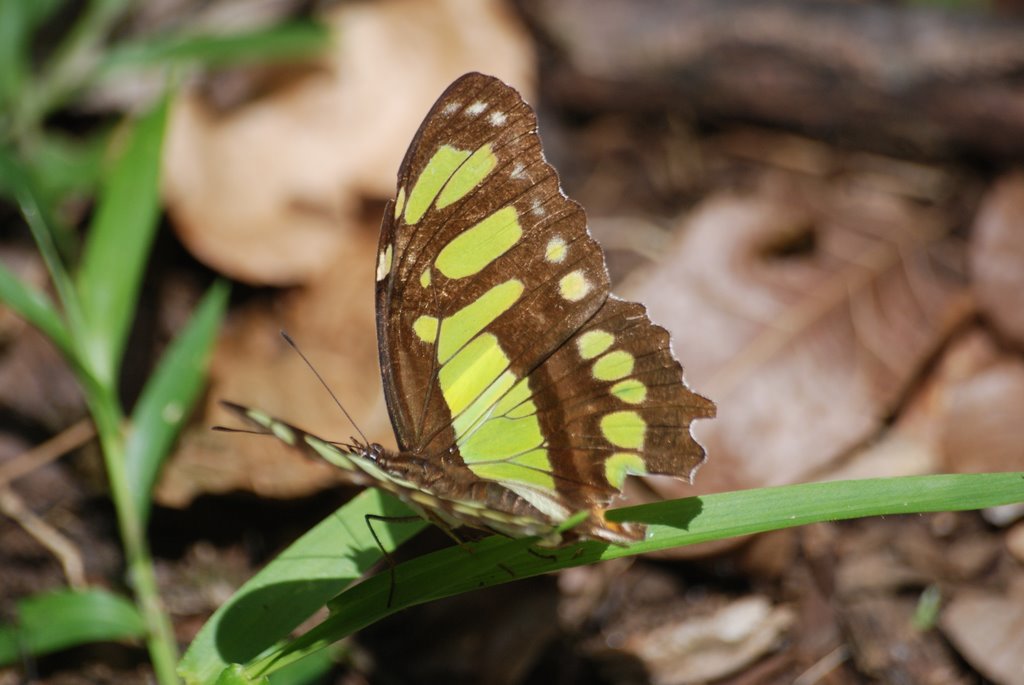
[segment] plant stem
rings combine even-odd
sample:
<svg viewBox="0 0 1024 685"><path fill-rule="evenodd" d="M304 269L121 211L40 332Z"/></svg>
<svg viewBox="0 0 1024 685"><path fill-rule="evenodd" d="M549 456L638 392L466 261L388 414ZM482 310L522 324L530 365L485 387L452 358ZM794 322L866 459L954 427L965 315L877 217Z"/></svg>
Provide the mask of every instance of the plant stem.
<svg viewBox="0 0 1024 685"><path fill-rule="evenodd" d="M164 685L178 682L175 667L179 655L172 625L160 597L152 559L140 513L136 511L135 499L129 490L125 464L125 436L122 426L124 420L116 398L109 392L95 387L87 390L88 400L100 441L126 556L127 576L147 629L147 645L157 681Z"/></svg>

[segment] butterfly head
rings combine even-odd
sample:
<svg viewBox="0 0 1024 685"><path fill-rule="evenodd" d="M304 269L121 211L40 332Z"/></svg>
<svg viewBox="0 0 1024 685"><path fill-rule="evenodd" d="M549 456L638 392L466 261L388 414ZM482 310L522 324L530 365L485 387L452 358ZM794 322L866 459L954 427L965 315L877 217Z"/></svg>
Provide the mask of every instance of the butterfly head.
<svg viewBox="0 0 1024 685"><path fill-rule="evenodd" d="M361 445L357 442L354 444L358 445L363 456L375 462L379 462L386 453L386 449L379 443L370 443L365 445Z"/></svg>

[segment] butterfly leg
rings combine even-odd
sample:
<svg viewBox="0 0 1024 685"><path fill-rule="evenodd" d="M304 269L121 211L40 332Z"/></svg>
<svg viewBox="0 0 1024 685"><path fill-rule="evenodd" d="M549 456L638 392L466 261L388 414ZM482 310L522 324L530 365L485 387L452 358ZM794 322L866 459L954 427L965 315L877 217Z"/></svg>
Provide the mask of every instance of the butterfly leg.
<svg viewBox="0 0 1024 685"><path fill-rule="evenodd" d="M551 563L557 562L557 556L553 554L546 554L541 552L537 550L533 547L528 547L526 551L531 555L537 558L545 560Z"/></svg>
<svg viewBox="0 0 1024 685"><path fill-rule="evenodd" d="M390 523L406 523L422 520L418 515L400 516L387 516L372 514L365 514L364 520L384 558L389 568L389 586L386 606L390 609L393 601L396 586L395 569L396 565L392 556L383 546L371 522L373 520Z"/></svg>
<svg viewBox="0 0 1024 685"><path fill-rule="evenodd" d="M436 522L434 523L447 535L454 540L459 547L468 554L473 555L473 548L468 545L456 534L454 530L449 527ZM515 578L516 574L513 570L503 563L499 562L498 561L497 566L511 577Z"/></svg>

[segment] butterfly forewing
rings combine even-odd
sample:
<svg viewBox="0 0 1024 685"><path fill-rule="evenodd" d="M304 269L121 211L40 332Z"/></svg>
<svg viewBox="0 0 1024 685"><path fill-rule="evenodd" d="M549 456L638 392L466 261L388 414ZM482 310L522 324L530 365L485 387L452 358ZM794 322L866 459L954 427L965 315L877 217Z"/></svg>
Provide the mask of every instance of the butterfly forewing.
<svg viewBox="0 0 1024 685"><path fill-rule="evenodd" d="M495 401L537 366L594 314L608 295L608 280L600 247L588 236L584 211L561 193L557 176L542 156L535 115L514 90L492 77L472 73L458 80L435 104L413 142L399 173L397 199L385 215L380 245L377 294L378 335L388 403L400 449L423 454L441 454L453 446L453 437L476 424L488 407L481 397Z"/></svg>
<svg viewBox="0 0 1024 685"><path fill-rule="evenodd" d="M514 89L491 77L470 73L454 83L434 106L418 132L400 169L396 198L385 214L378 258L377 309L379 344L386 396L401 451L449 465L452 481L473 485L472 478L501 484L554 524L583 509L600 510L621 488L626 474L661 473L688 478L703 459L703 451L689 434L691 420L713 415L714 405L687 389L666 332L649 321L642 306L610 298L603 254L588 232L582 207L563 196L556 173L543 157L534 114ZM636 537L638 529L621 531L597 515L578 531L581 535L620 540Z"/></svg>

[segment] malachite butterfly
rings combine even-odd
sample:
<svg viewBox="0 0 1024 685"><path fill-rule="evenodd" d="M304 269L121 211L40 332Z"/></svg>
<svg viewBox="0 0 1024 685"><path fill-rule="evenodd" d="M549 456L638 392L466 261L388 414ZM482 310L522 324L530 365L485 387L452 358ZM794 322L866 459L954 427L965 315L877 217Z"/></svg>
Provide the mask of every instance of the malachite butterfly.
<svg viewBox="0 0 1024 685"><path fill-rule="evenodd" d="M543 156L534 112L515 89L492 77L472 72L452 83L431 109L414 138L400 168L396 198L385 208L375 274L377 331L384 390L399 449L395 453L375 444L329 442L253 409L227 405L285 443L349 471L354 480L392 492L428 521L449 532L461 525L514 537L538 536L545 547L588 538L623 544L644 538L643 526L610 522L602 514L630 474L663 474L689 479L706 456L689 432L692 420L714 416L715 404L687 389L667 332L649 321L643 306L612 297L602 250L588 232L584 209L562 193L557 174ZM572 516L583 520L565 533L556 528Z"/></svg>

